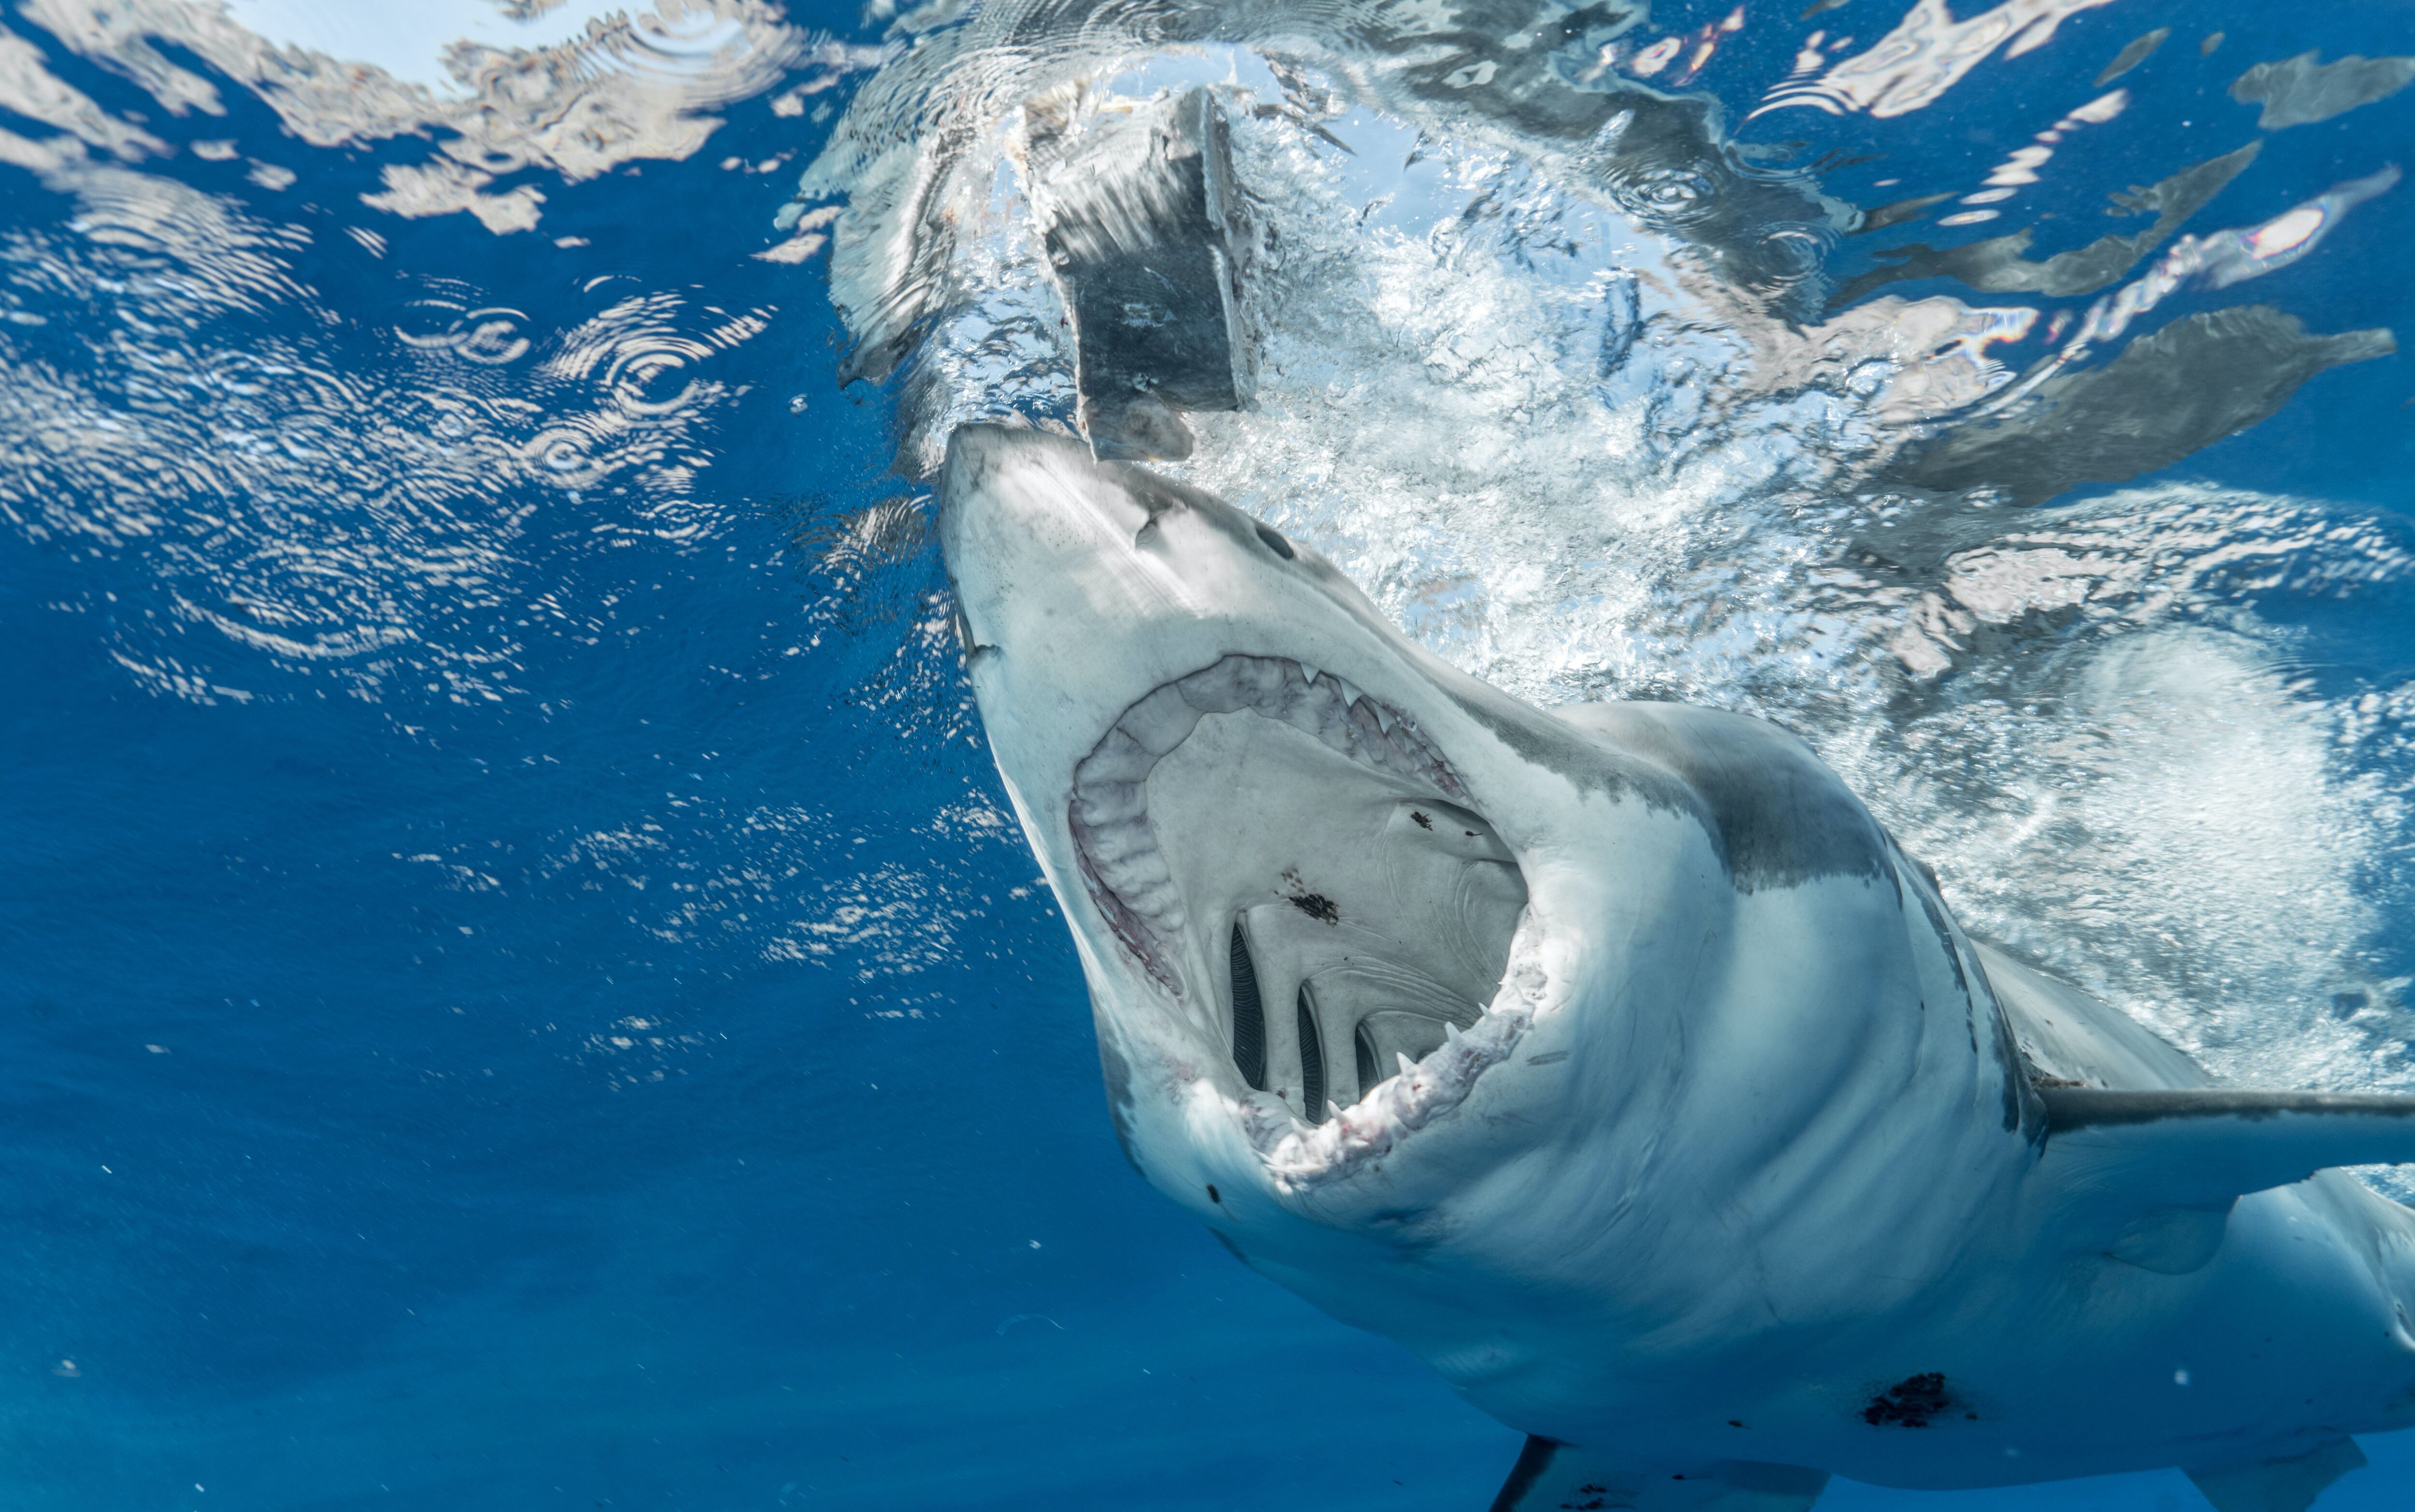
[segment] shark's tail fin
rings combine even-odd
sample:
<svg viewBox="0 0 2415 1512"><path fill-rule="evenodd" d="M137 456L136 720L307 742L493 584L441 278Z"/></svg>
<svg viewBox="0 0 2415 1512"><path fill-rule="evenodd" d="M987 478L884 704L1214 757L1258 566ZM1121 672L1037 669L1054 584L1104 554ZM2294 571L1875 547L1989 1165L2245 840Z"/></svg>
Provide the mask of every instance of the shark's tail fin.
<svg viewBox="0 0 2415 1512"><path fill-rule="evenodd" d="M1689 1467L1615 1470L1585 1448L1531 1436L1492 1505L1492 1512L1807 1512L1824 1490L1828 1473L1798 1466L1728 1460Z"/></svg>
<svg viewBox="0 0 2415 1512"><path fill-rule="evenodd" d="M2190 1471L2188 1475L2217 1512L2305 1512L2318 1496L2338 1477L2367 1463L2366 1458L2352 1441L2345 1438L2330 1441L2302 1455L2214 1471Z"/></svg>

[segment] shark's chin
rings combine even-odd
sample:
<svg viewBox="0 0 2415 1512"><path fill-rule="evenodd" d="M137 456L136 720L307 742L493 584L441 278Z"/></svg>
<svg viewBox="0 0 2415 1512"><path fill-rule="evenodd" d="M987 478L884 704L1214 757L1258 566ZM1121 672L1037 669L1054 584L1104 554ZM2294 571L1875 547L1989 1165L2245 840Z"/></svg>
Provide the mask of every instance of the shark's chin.
<svg viewBox="0 0 2415 1512"><path fill-rule="evenodd" d="M1077 872L1115 949L1141 970L1161 1010L1214 1045L1197 1092L1222 1100L1279 1185L1320 1184L1360 1169L1460 1105L1483 1071L1507 1057L1532 1020L1540 968L1513 969L1527 894L1519 862L1473 804L1466 784L1413 713L1328 669L1282 656L1230 652L1132 701L1073 769L1066 811Z"/></svg>

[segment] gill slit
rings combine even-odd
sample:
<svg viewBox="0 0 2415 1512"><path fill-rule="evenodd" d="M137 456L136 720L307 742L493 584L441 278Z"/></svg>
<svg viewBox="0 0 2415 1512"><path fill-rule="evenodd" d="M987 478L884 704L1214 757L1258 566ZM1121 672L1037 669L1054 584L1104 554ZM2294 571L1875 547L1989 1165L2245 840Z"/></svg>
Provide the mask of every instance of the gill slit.
<svg viewBox="0 0 2415 1512"><path fill-rule="evenodd" d="M1265 1017L1259 983L1242 923L1237 917L1231 928L1230 942L1233 1012L1232 1049L1235 1065L1252 1090L1265 1091L1267 1081L1267 1045Z"/></svg>
<svg viewBox="0 0 2415 1512"><path fill-rule="evenodd" d="M1326 1079L1322 1040L1311 989L1303 982L1298 992L1296 1003L1297 1029L1302 1070L1302 1095L1304 1115L1311 1125L1324 1122L1327 1111Z"/></svg>

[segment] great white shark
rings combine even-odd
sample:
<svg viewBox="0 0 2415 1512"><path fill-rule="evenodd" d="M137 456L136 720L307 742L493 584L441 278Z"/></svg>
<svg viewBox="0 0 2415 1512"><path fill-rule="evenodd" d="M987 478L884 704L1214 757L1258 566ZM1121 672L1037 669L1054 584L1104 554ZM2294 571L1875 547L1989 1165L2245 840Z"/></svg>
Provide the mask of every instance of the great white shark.
<svg viewBox="0 0 2415 1512"><path fill-rule="evenodd" d="M2229 1090L2128 1017L1967 936L1934 882L1803 741L1757 719L1665 703L1536 710L1420 650L1318 553L1208 494L1036 430L969 426L952 436L938 521L971 681L998 770L1082 960L1116 1134L1137 1169L1252 1266L1342 1321L1398 1340L1478 1407L1531 1436L1494 1507L1801 1512L1834 1474L1891 1487L1968 1489L2178 1465L2221 1512L2299 1512L2362 1457L2348 1435L2415 1425L2415 1215L2331 1166L2415 1160L2415 1098Z"/></svg>

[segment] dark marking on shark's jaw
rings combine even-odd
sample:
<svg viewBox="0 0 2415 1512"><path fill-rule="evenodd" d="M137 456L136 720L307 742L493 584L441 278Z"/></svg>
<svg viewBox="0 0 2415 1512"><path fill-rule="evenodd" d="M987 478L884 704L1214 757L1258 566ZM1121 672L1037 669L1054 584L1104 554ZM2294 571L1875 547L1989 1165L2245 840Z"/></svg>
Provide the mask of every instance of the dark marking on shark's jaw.
<svg viewBox="0 0 2415 1512"><path fill-rule="evenodd" d="M1293 896L1289 901L1299 911L1311 918L1327 924L1339 923L1340 916L1338 905L1321 893L1310 892Z"/></svg>
<svg viewBox="0 0 2415 1512"><path fill-rule="evenodd" d="M1830 876L1879 881L1886 875L1887 837L1858 800L1800 741L1760 720L1669 705L1628 705L1620 711L1635 714L1633 741L1647 756L1675 771L1707 805L1730 872L1740 891L1792 887Z"/></svg>

